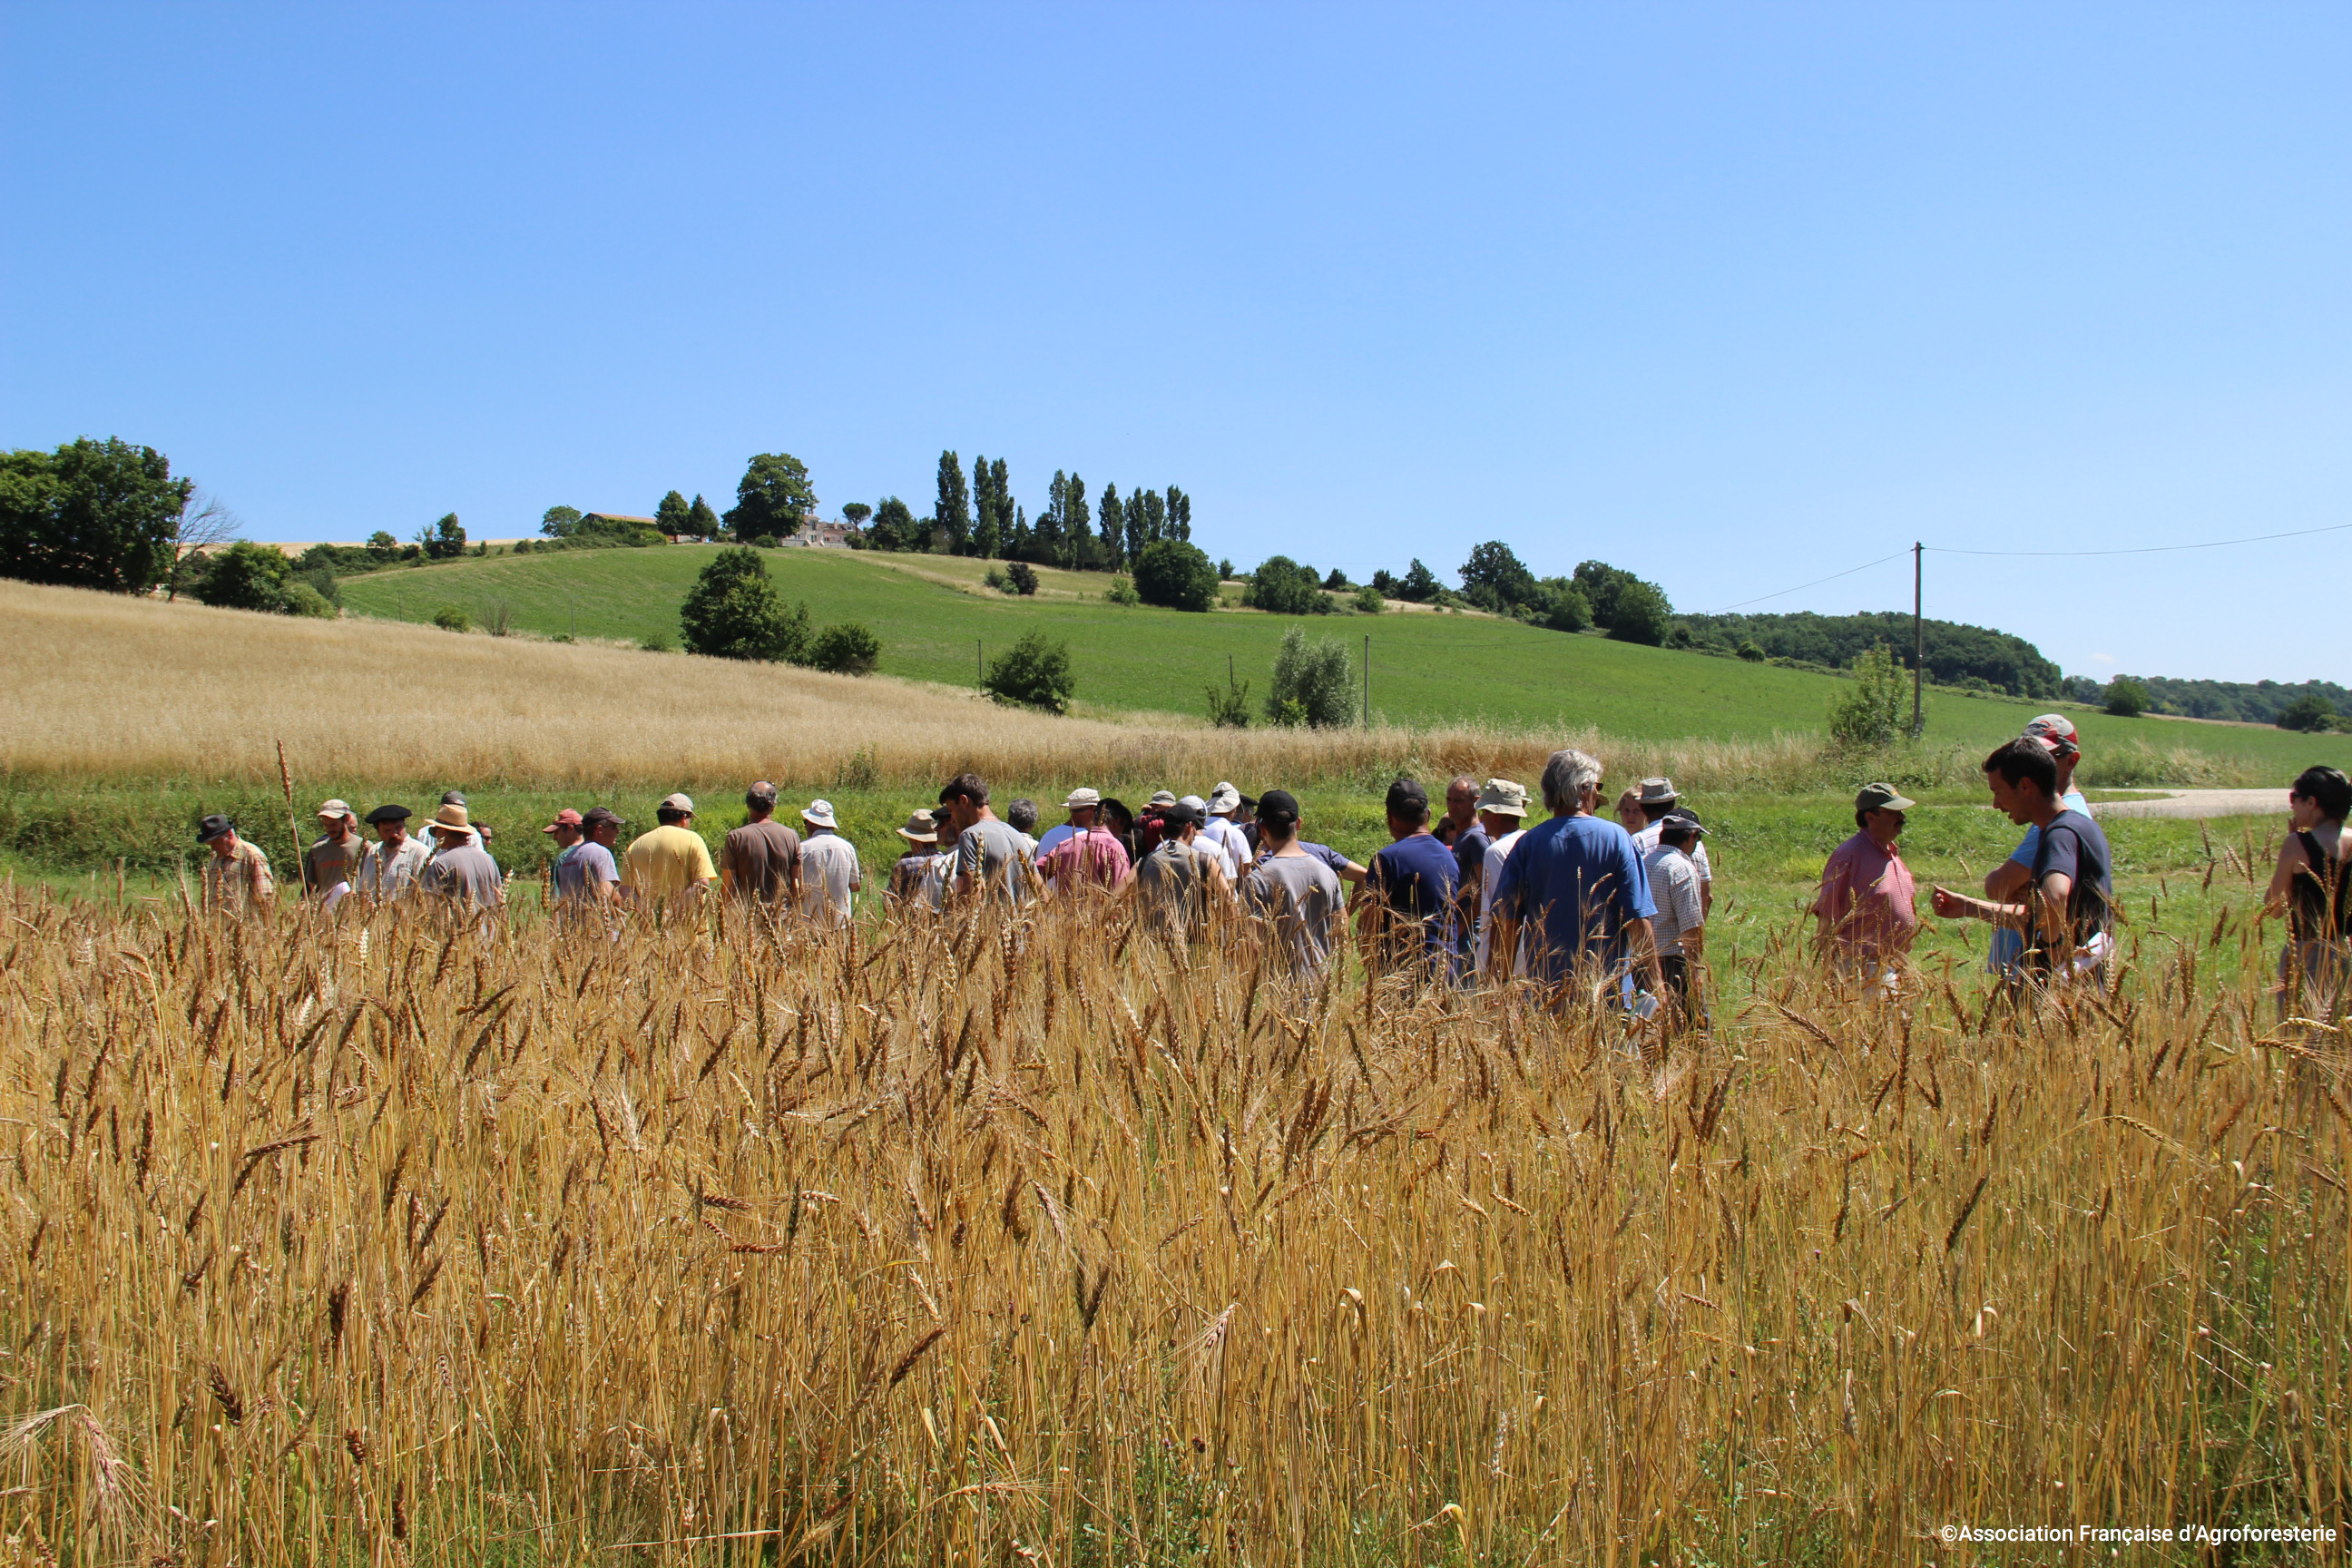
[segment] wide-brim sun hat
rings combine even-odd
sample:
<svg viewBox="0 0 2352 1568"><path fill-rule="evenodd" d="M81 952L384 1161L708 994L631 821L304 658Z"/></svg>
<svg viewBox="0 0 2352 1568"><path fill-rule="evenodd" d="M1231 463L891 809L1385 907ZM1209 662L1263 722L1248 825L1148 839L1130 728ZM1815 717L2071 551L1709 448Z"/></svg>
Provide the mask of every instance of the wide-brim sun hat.
<svg viewBox="0 0 2352 1568"><path fill-rule="evenodd" d="M837 826L834 809L828 801L817 798L801 812L804 821L814 826L834 828Z"/></svg>
<svg viewBox="0 0 2352 1568"><path fill-rule="evenodd" d="M936 843L938 839L937 824L931 813L927 810L919 810L911 814L906 825L896 830L901 837L915 843Z"/></svg>

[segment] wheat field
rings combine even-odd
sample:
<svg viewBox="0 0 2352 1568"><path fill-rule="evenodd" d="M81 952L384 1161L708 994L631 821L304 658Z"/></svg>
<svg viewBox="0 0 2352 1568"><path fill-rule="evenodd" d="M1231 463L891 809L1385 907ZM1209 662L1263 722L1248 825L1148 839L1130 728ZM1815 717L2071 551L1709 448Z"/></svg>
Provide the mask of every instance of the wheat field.
<svg viewBox="0 0 2352 1568"><path fill-rule="evenodd" d="M1614 1023L1505 994L1412 994L1355 974L1315 994L1265 973L1246 927L1171 953L1117 913L1065 905L1010 921L811 934L730 920L698 929L473 931L422 916L219 924L173 906L121 910L8 894L0 974L7 1277L0 1527L24 1559L80 1563L1876 1563L1971 1560L1938 1543L1943 1525L2341 1526L2352 1496L2352 1133L2341 1037L2273 1022L2252 927L2225 914L2207 941L2132 954L2119 994L2018 1012L1938 975L1894 1005L1839 995L1789 949L1755 957L1757 998L1712 1036L1630 1053Z"/></svg>

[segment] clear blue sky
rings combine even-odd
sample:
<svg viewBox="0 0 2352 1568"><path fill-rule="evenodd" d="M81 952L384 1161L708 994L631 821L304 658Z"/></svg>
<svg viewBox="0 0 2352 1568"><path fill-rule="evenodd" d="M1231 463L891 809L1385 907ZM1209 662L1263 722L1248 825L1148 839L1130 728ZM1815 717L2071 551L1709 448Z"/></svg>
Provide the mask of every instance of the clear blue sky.
<svg viewBox="0 0 2352 1568"><path fill-rule="evenodd" d="M550 503L646 512L671 487L726 504L750 453L788 450L806 461L826 508L895 492L927 511L940 449L1003 455L1033 512L1054 469L1193 493L1197 542L1244 566L1276 550L1358 574L1417 555L1448 574L1477 540L1500 536L1542 574L1597 556L1661 581L1679 608L1712 610L1926 541L2025 548L2181 542L2352 521L2352 6L2322 5L1381 6L120 6L2 3L0 443L44 447L85 432L155 445L268 539L404 537L451 509L478 538L529 532ZM1930 560L1929 612L2022 632L2072 671L2352 680L2352 532L2252 549L2099 563ZM1907 560L1756 608L1908 607Z"/></svg>

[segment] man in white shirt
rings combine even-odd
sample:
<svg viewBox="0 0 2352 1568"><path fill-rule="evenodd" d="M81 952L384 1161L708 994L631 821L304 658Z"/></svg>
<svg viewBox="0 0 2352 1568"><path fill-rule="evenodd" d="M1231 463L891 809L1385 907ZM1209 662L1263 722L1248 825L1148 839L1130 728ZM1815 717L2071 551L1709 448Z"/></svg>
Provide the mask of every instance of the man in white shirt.
<svg viewBox="0 0 2352 1568"><path fill-rule="evenodd" d="M1474 975L1483 976L1488 973L1494 891L1506 861L1523 836L1527 805L1527 789L1511 780L1487 779L1476 801L1478 819L1489 840L1484 851L1483 872L1478 885ZM1528 930L1523 928L1511 969L1512 978L1526 977Z"/></svg>
<svg viewBox="0 0 2352 1568"><path fill-rule="evenodd" d="M1220 849L1226 856L1229 882L1238 887L1243 870L1255 858L1245 834L1232 819L1240 804L1239 791L1231 782L1219 782L1204 803L1196 797L1184 797L1202 812L1206 819L1198 837Z"/></svg>
<svg viewBox="0 0 2352 1568"><path fill-rule="evenodd" d="M1645 864L1661 843L1661 825L1666 816L1679 807L1680 798L1669 778L1656 777L1641 780L1636 804L1647 825L1633 833L1636 852ZM1702 913L1712 911L1712 872L1704 844L1694 837L1688 852L1698 884Z"/></svg>
<svg viewBox="0 0 2352 1568"><path fill-rule="evenodd" d="M845 926L853 916L853 894L862 887L862 873L855 846L838 834L835 812L829 802L818 798L801 813L808 830L800 847L803 911L820 927Z"/></svg>
<svg viewBox="0 0 2352 1568"><path fill-rule="evenodd" d="M1694 815L1676 809L1657 823L1659 845L1644 857L1644 866L1656 911L1653 924L1662 973L1683 1021L1694 1023L1704 1019L1703 993L1702 968L1706 916L1693 852L1705 830Z"/></svg>

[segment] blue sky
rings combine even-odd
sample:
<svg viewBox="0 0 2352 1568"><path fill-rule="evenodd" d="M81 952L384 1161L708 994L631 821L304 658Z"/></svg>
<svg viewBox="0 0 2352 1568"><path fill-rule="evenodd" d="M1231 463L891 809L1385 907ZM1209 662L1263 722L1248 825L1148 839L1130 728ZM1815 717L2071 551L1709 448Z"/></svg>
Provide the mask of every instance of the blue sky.
<svg viewBox="0 0 2352 1568"><path fill-rule="evenodd" d="M123 6L1 3L0 443L44 447L85 432L156 445L268 539L403 537L452 509L477 537L527 533L548 504L645 511L670 487L727 503L750 453L785 449L807 462L826 509L896 492L926 511L940 449L1003 456L1033 512L1054 469L1192 493L1197 542L1244 566L1276 551L1361 574L1418 556L1448 574L1479 539L1502 537L1543 574L1596 556L1661 581L1679 608L1710 611L1907 547L2089 548L2191 542L2352 522L2352 7L2324 5L1231 6ZM1929 558L1929 613L2020 631L2074 672L2352 680L2351 531L2246 549L2086 563ZM1907 558L1756 609L1907 607Z"/></svg>

